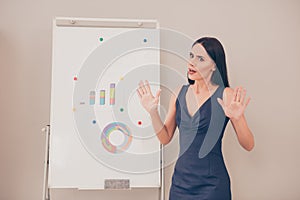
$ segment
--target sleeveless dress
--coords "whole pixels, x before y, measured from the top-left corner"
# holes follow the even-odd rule
[[[180,152],[174,169],[174,173],[172,177],[172,183],[169,195],[169,200],[230,200],[231,198],[230,178],[227,171],[223,158],[222,149],[222,138],[227,124],[229,120],[225,115],[221,106],[217,101],[217,97],[222,99],[224,87],[220,85],[207,101],[202,104],[202,105],[192,117],[187,110],[186,95],[189,85],[183,85],[176,100],[176,123],[179,130]]]

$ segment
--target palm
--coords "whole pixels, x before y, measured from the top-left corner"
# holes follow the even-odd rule
[[[230,102],[229,105],[225,105],[224,110],[225,115],[230,118],[239,119],[242,114],[243,114],[245,109],[244,106],[243,107],[240,103],[234,102]]]
[[[250,98],[249,96],[246,102],[244,102],[246,94],[246,90],[241,88],[242,87],[237,87],[239,88],[235,88],[231,99],[227,97],[225,93],[223,95],[223,100],[222,100],[218,98],[218,101],[222,107],[224,111],[225,115],[231,119],[236,119],[238,120],[243,115],[246,108],[250,100]]]
[[[156,99],[151,93],[147,93],[141,96],[141,102],[142,106],[146,109],[147,112],[149,112],[153,109],[156,109],[158,104],[158,99]]]
[[[160,89],[157,93],[155,97],[152,94],[149,83],[147,80],[145,86],[142,81],[139,83],[139,87],[137,90],[138,96],[139,94],[140,101],[142,105],[145,109],[149,113],[154,110],[157,109],[159,100],[160,93]]]

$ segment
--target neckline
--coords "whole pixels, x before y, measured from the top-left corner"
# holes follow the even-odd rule
[[[189,84],[186,90],[184,95],[184,99],[185,109],[189,118],[192,119],[196,116],[204,105],[215,95],[221,86],[219,85],[218,87],[211,96],[204,101],[199,107],[193,115],[192,116],[188,110],[186,98],[186,96],[188,89],[190,86],[190,84]]]

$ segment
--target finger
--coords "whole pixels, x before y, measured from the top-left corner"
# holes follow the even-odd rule
[[[138,89],[136,89],[138,95],[141,100],[142,97]]]
[[[155,98],[158,99],[161,93],[161,89],[159,89],[156,94]]]
[[[137,88],[137,91],[140,93],[138,94],[142,96],[144,93],[140,86]]]
[[[145,88],[144,85],[143,81],[140,81],[139,84],[139,89],[142,93],[140,94],[143,94],[147,93]]]
[[[240,101],[243,105],[244,104],[244,100],[246,95],[246,91],[247,90],[243,89],[242,88]]]
[[[139,87],[137,88],[137,92],[138,91],[140,96],[142,97],[144,94],[144,92],[142,88],[141,87],[143,83],[141,80],[139,83]]]
[[[145,81],[145,87],[146,91],[152,95],[153,97],[150,87],[149,83],[146,79]]]
[[[156,92],[155,99],[155,104],[158,104],[159,100],[160,92],[161,94],[161,89],[160,89]]]
[[[236,99],[237,102],[240,102],[241,96],[241,87],[238,87]]]
[[[249,103],[251,99],[249,96],[246,102],[245,106],[246,108]]]
[[[237,101],[237,95],[238,87],[237,87],[234,89],[232,101]]]

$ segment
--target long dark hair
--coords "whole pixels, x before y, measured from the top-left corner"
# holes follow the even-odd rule
[[[205,49],[208,54],[211,58],[215,62],[217,70],[214,71],[211,78],[212,83],[222,86],[227,87],[229,87],[229,83],[228,79],[226,63],[225,52],[223,47],[219,40],[215,38],[209,37],[204,37],[197,40],[193,43],[192,47],[196,44],[201,44]],[[188,79],[189,84],[193,84],[196,82],[195,81],[188,78]]]

